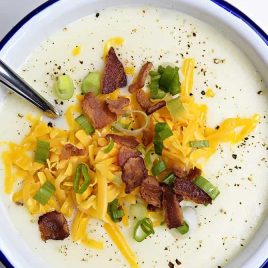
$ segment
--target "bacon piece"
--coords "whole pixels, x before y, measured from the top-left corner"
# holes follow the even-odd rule
[[[161,207],[162,195],[162,190],[157,179],[153,176],[148,176],[147,178],[143,180],[140,188],[140,192],[141,196],[145,201],[147,203],[155,207],[159,208]]]
[[[176,228],[184,224],[183,214],[182,210],[176,196],[168,187],[164,187],[163,190],[163,199],[162,203],[165,219],[166,224],[169,229],[174,228]]]
[[[79,156],[84,155],[85,151],[82,149],[80,149],[73,145],[69,143],[70,144],[65,144],[61,152],[60,159],[63,160],[68,159],[72,156]]]
[[[116,114],[117,116],[121,115],[125,113],[124,108],[129,105],[130,101],[129,98],[121,97],[120,97],[116,100],[106,100],[107,106],[108,104],[108,109],[112,112]]]
[[[125,184],[126,184],[125,193],[129,193],[134,189],[139,186],[140,186],[143,180],[147,176],[147,172],[143,159],[140,157],[136,157],[134,158],[129,158],[125,163],[122,169],[122,179]]]
[[[115,113],[113,113],[108,109],[108,105],[103,101],[99,99],[93,94],[91,93],[87,93],[84,98],[82,102],[82,108],[83,112],[87,115],[95,128],[98,129],[102,128],[115,121],[116,121],[117,117]]]
[[[151,117],[148,125],[146,129],[145,128],[143,132],[142,143],[145,145],[143,146],[147,146],[151,143],[152,143],[154,136],[154,128],[153,119],[152,121]]]
[[[128,147],[133,148],[137,147],[139,144],[139,142],[132,136],[122,136],[114,134],[108,134],[107,136],[106,134],[106,139],[109,140],[110,140],[110,138],[114,140],[114,142],[119,143],[117,144],[123,145]]]
[[[164,101],[158,101],[160,102],[155,103],[148,108],[146,112],[147,115],[149,115],[160,109],[165,106],[166,106],[166,102]]]
[[[111,47],[106,58],[106,62],[104,70],[104,74],[102,84],[102,92],[103,94],[107,94],[112,92],[118,88],[126,87],[127,83],[127,78],[124,69],[123,65],[119,59],[118,58],[113,47]]]
[[[122,146],[119,150],[118,157],[118,164],[120,167],[124,167],[123,166],[128,159],[131,158],[140,156],[141,154],[138,150],[131,148],[130,148],[126,146]]]
[[[188,179],[186,180],[192,181],[196,178],[201,175],[202,172],[199,168],[195,167],[192,169],[190,169],[186,177]]]
[[[159,109],[160,109],[166,105],[166,102],[164,101],[160,101],[156,103],[151,102],[150,98],[149,97],[142,89],[138,89],[136,92],[136,95],[137,101],[141,107],[143,111],[145,111],[147,115],[149,115],[151,114]]]
[[[52,211],[40,216],[38,222],[42,240],[46,241],[50,239],[55,240],[63,240],[69,236],[69,230],[67,222],[63,214],[56,211]]]
[[[158,210],[159,210],[159,208],[149,204],[147,206],[147,210],[150,211],[154,212]]]
[[[195,167],[187,171],[180,168],[181,167],[175,166],[173,167],[173,171],[176,176],[177,177],[183,179],[190,180],[188,181],[193,181],[196,177],[200,176],[202,171],[199,168]]]
[[[129,87],[129,92],[132,93],[136,92],[139,89],[143,88],[145,84],[146,79],[150,71],[153,66],[154,65],[150,62],[148,62],[144,64],[140,70],[136,81],[132,84]]]
[[[173,171],[176,176],[176,177],[181,178],[185,178],[187,176],[188,172],[185,170],[176,165],[174,165],[173,170]]]
[[[183,179],[176,178],[173,189],[176,194],[182,195],[184,199],[189,199],[199,204],[210,204],[212,203],[212,199],[201,189],[197,186],[191,181]]]

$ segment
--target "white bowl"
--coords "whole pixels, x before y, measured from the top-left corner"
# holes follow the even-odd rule
[[[23,63],[33,50],[38,45],[55,31],[80,18],[103,8],[113,6],[120,6],[133,5],[133,0],[50,0],[33,11],[14,27],[0,43],[0,57],[14,69],[18,69]],[[150,5],[178,10],[204,21],[212,25],[221,31],[247,54],[268,85],[268,37],[258,26],[239,10],[224,1],[218,0],[164,0],[135,0],[135,5]],[[8,267],[11,267],[7,260],[8,259],[13,266],[26,268],[31,267],[45,267],[43,262],[36,256],[25,246],[24,242],[12,226],[4,205],[0,204],[1,217],[0,218],[0,247],[3,253],[0,260]],[[266,261],[268,249],[268,217],[259,229],[250,243],[232,262],[228,264],[228,267],[259,267]],[[0,101],[3,96],[3,92],[0,92]]]

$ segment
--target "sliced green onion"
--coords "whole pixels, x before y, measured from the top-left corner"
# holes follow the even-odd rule
[[[175,74],[171,83],[170,82],[169,88],[168,90],[170,94],[174,96],[175,95],[179,93],[180,91],[180,86],[179,75],[178,71],[179,71],[178,67],[175,67]]]
[[[167,138],[173,135],[173,134],[167,123],[158,123],[155,125],[155,129],[154,144],[154,148],[156,153],[160,155],[162,154],[163,146],[163,141]]]
[[[55,186],[50,182],[48,181],[46,181],[40,188],[36,194],[35,193],[34,199],[37,201],[42,205],[46,205],[48,201],[54,193],[56,190]]]
[[[79,115],[81,116],[78,116],[75,120],[79,125],[86,133],[86,134],[90,134],[94,132],[95,129],[94,128],[88,121],[86,117],[83,115]]]
[[[179,71],[179,68],[177,67],[165,66],[167,67],[160,66],[159,65],[158,72],[161,76],[159,80],[158,81],[158,87],[164,91],[165,92],[169,92],[171,95],[175,95],[179,93],[180,91]]]
[[[158,71],[150,71],[149,74],[151,77],[154,77],[159,75]]]
[[[157,164],[154,164],[152,168],[152,172],[153,176],[157,176],[158,175],[165,170],[166,170],[167,167],[164,161],[160,160],[155,163]]]
[[[155,132],[156,132],[155,134],[162,140],[163,140],[173,135],[173,134],[170,128],[167,123],[160,122],[155,125]]]
[[[149,150],[150,151],[147,151],[144,158],[144,162],[147,169],[149,170],[151,169],[153,164],[152,157],[153,151]]]
[[[130,215],[131,215],[137,219],[145,218],[147,214],[147,210],[145,206],[143,204],[137,203],[136,204],[130,205]]]
[[[158,72],[159,74],[163,74],[163,73],[165,69],[164,67],[160,65],[158,68]]]
[[[181,102],[179,97],[172,99],[166,102],[166,106],[169,111],[171,116],[174,121],[178,121],[181,117],[185,110],[182,103]]]
[[[176,178],[176,176],[172,173],[171,173],[165,177],[163,181],[163,183],[164,183],[170,186],[171,185],[173,184]]]
[[[156,154],[161,155],[162,155],[162,151],[164,146],[163,147],[163,142],[162,141],[158,141],[154,140],[154,149]]]
[[[35,154],[34,161],[43,164],[45,164],[47,159],[49,158],[49,155],[50,143],[46,141],[38,140],[37,141],[37,142]]]
[[[154,234],[153,224],[151,220],[149,218],[145,218],[140,220],[136,223],[136,224],[134,228],[133,237],[137,242],[141,242],[150,235],[153,234]]]
[[[209,141],[207,140],[195,140],[193,141],[189,141],[189,146],[193,148],[202,148],[209,147]]]
[[[80,194],[84,193],[87,189],[90,183],[89,170],[87,164],[81,163],[77,166],[74,179],[74,192]],[[80,182],[82,178],[82,185]]]
[[[175,76],[176,69],[170,66],[166,66],[168,67],[165,67],[161,75],[159,82],[160,87],[164,89],[167,93],[169,90],[169,88]]]
[[[144,145],[143,144],[139,144],[137,147],[137,150],[143,155],[147,154],[146,153],[146,150]]]
[[[123,183],[122,178],[122,172],[120,171],[115,173],[114,174],[113,183],[119,185],[120,187]]]
[[[111,218],[114,222],[119,222],[121,221],[123,216],[124,216],[124,213],[122,209],[119,204],[118,199],[116,199],[114,200],[108,204],[108,206],[107,211]]]
[[[91,72],[83,79],[81,89],[83,94],[90,92],[95,93],[93,94],[98,95],[100,91],[101,78],[101,74],[98,72]]]
[[[201,176],[199,176],[194,180],[194,184],[198,186],[200,188],[210,196],[213,201],[220,193],[219,189],[208,181],[208,180]]]
[[[143,124],[140,128],[131,130],[123,128],[119,122],[115,122],[113,125],[113,127],[121,132],[132,136],[136,136],[142,133],[144,129],[148,126],[149,121],[149,117],[148,116],[145,112],[138,110],[132,110],[128,112],[132,117],[136,115],[142,115],[144,119],[144,123]]]
[[[109,154],[107,153],[111,152],[114,146],[114,142],[112,138],[110,138],[109,144],[107,146],[103,151],[105,152],[103,153]]]
[[[151,99],[163,99],[166,95],[166,93],[160,89],[151,89],[150,94]]]
[[[176,229],[178,230],[181,235],[182,233],[182,235],[187,233],[189,230],[189,226],[187,222],[185,221],[184,220],[184,224]]]
[[[54,85],[54,90],[57,97],[62,100],[67,100],[71,98],[73,96],[74,92],[74,85],[72,79],[67,75],[62,75],[58,77]]]
[[[150,91],[150,97],[153,99],[161,99],[165,97],[166,93],[162,90],[159,87],[159,81],[161,77],[156,71],[152,71],[149,73],[151,77],[151,81],[149,85]]]
[[[168,126],[167,124],[167,127],[164,129],[158,132],[158,137],[161,138],[159,139],[163,141],[173,135],[172,131],[171,130]]]

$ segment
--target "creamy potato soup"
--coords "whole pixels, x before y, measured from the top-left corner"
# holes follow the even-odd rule
[[[240,143],[235,145],[221,144],[215,153],[206,164],[203,173],[220,190],[220,194],[211,205],[205,206],[183,201],[182,206],[189,211],[185,215],[190,226],[189,233],[182,235],[174,230],[170,231],[165,224],[155,228],[155,234],[139,243],[132,238],[132,227],[120,227],[130,246],[137,256],[140,267],[223,267],[246,247],[265,216],[267,211],[268,189],[268,171],[267,167],[268,145],[267,97],[264,82],[243,52],[224,36],[220,31],[190,16],[170,10],[147,7],[138,8],[115,8],[102,10],[74,22],[55,33],[34,50],[20,70],[22,77],[64,113],[69,105],[77,101],[75,95],[71,100],[62,102],[55,99],[53,84],[57,76],[65,73],[71,76],[74,82],[76,94],[80,94],[80,83],[88,72],[103,69],[103,52],[106,41],[115,37],[123,38],[123,45],[114,44],[117,54],[124,66],[133,66],[136,74],[145,61],[150,61],[156,66],[168,63],[181,67],[185,58],[195,58],[193,95],[197,102],[208,104],[208,126],[215,129],[224,119],[232,117],[251,117],[255,114],[260,114],[260,124]],[[3,193],[3,178],[1,184],[1,201],[7,208],[11,219],[18,233],[25,241],[28,247],[50,267],[128,267],[128,263],[103,229],[101,221],[89,220],[88,233],[91,238],[103,241],[106,247],[102,250],[90,249],[76,242],[72,242],[71,237],[61,241],[49,240],[45,242],[41,240],[37,222],[38,215],[31,216],[25,208],[12,202],[11,196]],[[1,104],[0,120],[2,124],[0,131],[0,140],[19,142],[29,130],[29,123],[25,116],[29,114],[39,116],[40,112],[20,98],[13,94],[8,94]],[[43,120],[58,127],[68,129],[64,116],[53,121],[44,116]],[[133,73],[129,72],[128,83],[133,79]],[[0,177],[4,178],[3,166],[0,168]],[[17,188],[22,184],[18,182]]]

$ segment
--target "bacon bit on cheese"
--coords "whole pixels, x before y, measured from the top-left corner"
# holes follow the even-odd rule
[[[107,99],[106,102],[110,111],[114,113],[118,116],[124,114],[125,112],[124,108],[128,106],[130,102],[129,98],[121,97],[117,97],[119,98],[115,100],[111,100]]]
[[[94,128],[99,129],[103,128],[115,121],[116,121],[117,117],[115,113],[111,112],[108,107],[107,103],[97,98],[94,94],[90,93],[87,93],[84,98],[82,102],[82,109],[84,112],[88,117],[92,123],[94,127]]]

